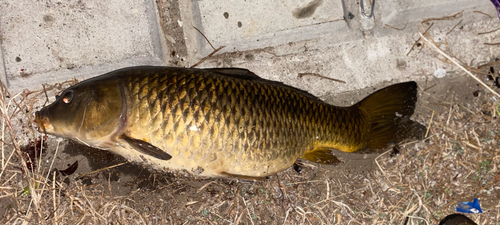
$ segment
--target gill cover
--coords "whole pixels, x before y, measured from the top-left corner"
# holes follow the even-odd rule
[[[37,121],[40,125],[42,131],[59,136],[78,140],[95,147],[101,140],[116,132],[119,128],[121,124],[120,117],[124,109],[124,102],[119,79],[108,78],[110,79],[91,79],[80,83],[67,89],[57,98],[55,102],[36,113]]]

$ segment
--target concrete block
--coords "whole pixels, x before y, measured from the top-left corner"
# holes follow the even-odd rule
[[[180,4],[188,52],[190,56],[189,61],[193,64],[213,51],[204,38],[190,26],[195,26],[202,31],[215,47],[226,46],[220,53],[204,62],[200,67],[245,67],[265,78],[282,82],[310,92],[315,95],[327,97],[342,92],[374,86],[383,82],[426,79],[433,74],[436,69],[443,68],[453,73],[456,68],[437,59],[424,48],[422,54],[418,53],[422,47],[407,56],[412,45],[418,38],[420,23],[426,19],[437,18],[424,24],[424,28],[435,22],[431,33],[442,46],[448,46],[453,53],[465,61],[477,63],[491,60],[492,56],[500,54],[498,48],[481,44],[496,36],[492,34],[477,36],[477,30],[493,30],[499,22],[494,8],[490,1],[462,0],[437,1],[433,0],[399,0],[376,1],[374,16],[367,20],[360,15],[359,1],[346,0],[348,10],[354,15],[349,28],[343,18],[341,1],[301,1],[271,2],[263,0],[248,0],[243,2],[237,1],[227,1],[223,4],[213,4],[207,1],[187,1]],[[314,13],[305,18],[294,17],[294,11],[317,3]],[[298,78],[297,73],[315,73],[336,79],[345,80],[345,84],[329,81],[315,77]],[[370,11],[369,0],[365,4],[365,11]],[[456,17],[445,19],[439,19],[458,13]],[[454,28],[454,32],[448,33],[459,21],[461,25]],[[477,54],[479,50],[489,54]],[[481,13],[493,15],[488,17]]]
[[[438,18],[465,10],[480,10],[493,13],[494,9],[490,1],[464,0],[452,1],[418,0],[404,1],[392,0],[376,2],[373,19],[363,19],[360,13],[359,1],[346,0],[348,11],[354,15],[350,30],[343,18],[343,13],[341,1],[306,0],[280,1],[252,0],[245,1],[229,0],[219,4],[215,4],[210,1],[192,1],[181,4],[181,12],[183,12],[183,23],[194,26],[201,30],[214,46],[227,46],[221,52],[230,52],[264,48],[299,41],[318,39],[329,39],[331,44],[345,43],[366,38],[366,34],[373,32],[377,33],[375,37],[394,34],[398,31],[383,26],[387,24],[397,27],[412,27],[426,18]],[[192,52],[196,52],[204,56],[213,51],[203,37],[193,30],[189,25],[184,29],[190,29],[192,33],[186,36],[196,37],[196,44],[190,47]],[[365,0],[365,9],[368,13],[370,8],[369,1]],[[464,23],[474,22],[467,19]]]
[[[80,79],[84,77],[95,76],[99,73],[126,66],[146,64],[163,65],[163,52],[159,34],[156,7],[153,1],[116,0],[104,1],[92,0],[82,1],[78,0],[60,1],[31,1],[5,0],[0,2],[0,23],[1,41],[3,53],[3,62],[5,66],[3,80],[7,82],[10,89],[19,89],[27,87],[31,84],[50,83],[76,77]]]

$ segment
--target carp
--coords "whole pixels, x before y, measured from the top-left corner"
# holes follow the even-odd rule
[[[290,167],[300,158],[323,164],[333,164],[339,162],[331,150],[354,152],[363,149],[380,149],[401,140],[405,136],[409,119],[413,114],[417,100],[417,84],[413,82],[399,83],[380,90],[349,107],[340,107],[331,105],[306,92],[279,82],[264,79],[245,69],[231,68],[190,69],[186,68],[141,66],[121,69],[83,81],[67,89],[51,104],[36,112],[36,121],[41,132],[75,140],[92,147],[110,151],[123,156],[130,161],[145,164],[159,170],[184,170],[194,175],[209,177],[227,176],[256,179],[273,175]]]

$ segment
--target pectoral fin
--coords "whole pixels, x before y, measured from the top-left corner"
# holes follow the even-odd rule
[[[131,146],[138,151],[144,154],[163,160],[168,160],[172,158],[173,157],[161,149],[145,141],[137,139],[132,138],[122,134],[121,138],[127,142]]]
[[[324,164],[334,164],[342,162],[337,158],[337,157],[333,155],[331,150],[326,148],[320,147],[318,148],[313,149],[310,151],[306,152],[302,158],[306,159],[313,162]]]

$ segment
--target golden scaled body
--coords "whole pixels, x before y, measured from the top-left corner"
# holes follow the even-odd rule
[[[144,140],[162,149],[167,149],[172,158],[163,164],[170,168],[182,168],[194,171],[199,167],[205,170],[205,174],[216,175],[222,172],[234,174],[258,177],[276,173],[289,167],[307,151],[322,146],[347,150],[360,148],[367,137],[369,129],[366,119],[358,110],[347,108],[338,108],[321,102],[290,88],[270,85],[265,82],[230,77],[213,74],[209,72],[174,70],[170,70],[168,74],[155,72],[145,76],[129,76],[126,83],[130,98],[129,100],[131,113],[125,133],[132,137]]]
[[[384,93],[350,107],[338,107],[327,104],[307,93],[283,84],[263,79],[246,70],[240,69],[192,69],[157,67],[136,67],[122,69],[81,83],[65,91],[62,98],[37,113],[37,122],[49,133],[75,139],[95,147],[112,151],[124,156],[129,160],[148,164],[156,169],[183,170],[196,175],[209,176],[266,177],[288,168],[300,157],[322,163],[334,163],[337,159],[330,154],[330,149],[353,152],[363,148],[377,148],[387,144],[394,133],[395,121],[402,116],[406,119],[413,113],[416,97],[416,84],[412,82],[394,89],[399,92],[406,91],[410,86],[410,93],[390,99]],[[67,118],[56,109],[75,104],[74,111],[85,115]],[[379,105],[378,100],[395,103],[388,106]],[[73,103],[75,97],[83,98],[80,104]],[[64,103],[66,97],[71,97],[70,103]],[[385,121],[373,123],[383,117]],[[389,120],[385,114],[391,114]]]

